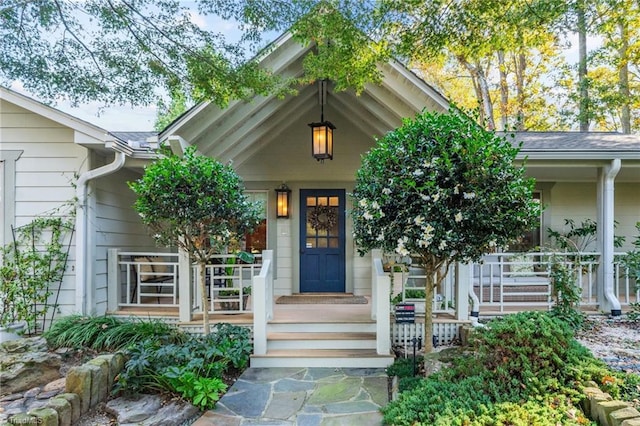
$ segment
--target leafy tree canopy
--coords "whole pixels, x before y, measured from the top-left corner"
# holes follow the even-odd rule
[[[364,19],[373,6],[354,0],[329,1],[297,0],[286,2],[257,2],[250,0],[196,0],[192,10],[179,0],[88,0],[81,2],[69,0],[43,0],[35,1],[7,0],[0,5],[0,36],[3,40],[0,58],[0,82],[6,85],[17,80],[22,82],[26,90],[49,102],[66,98],[74,104],[97,100],[105,105],[116,104],[144,105],[156,102],[163,92],[176,96],[187,96],[189,103],[209,100],[223,106],[233,99],[247,98],[257,94],[275,93],[281,95],[292,91],[296,84],[326,77],[336,81],[339,88],[353,87],[361,88],[375,77],[375,64],[384,54],[380,45],[376,51],[368,48],[366,27],[372,19]],[[267,31],[291,29],[293,22],[299,22],[292,30],[299,40],[318,43],[319,49],[306,62],[307,74],[301,79],[284,80],[258,65],[256,59],[248,59],[264,44],[262,38]],[[192,18],[196,10],[200,15],[229,21],[238,24],[240,39],[233,42],[223,33],[199,27]],[[327,49],[328,39],[332,40],[332,49]]]
[[[149,227],[157,243],[164,246],[177,246],[186,250],[198,261],[207,261],[212,255],[222,252],[233,239],[240,237],[254,229],[259,220],[260,208],[254,203],[249,202],[243,192],[244,188],[241,179],[231,167],[209,157],[198,155],[192,146],[185,151],[183,158],[173,155],[159,160],[146,167],[144,175],[140,179],[128,184],[138,197],[135,203],[135,208],[142,218],[143,223]]]
[[[532,196],[534,181],[525,177],[523,168],[512,164],[519,149],[504,138],[483,129],[476,122],[459,112],[453,111],[447,114],[424,113],[404,122],[402,126],[378,141],[376,146],[364,158],[356,177],[353,218],[356,243],[361,254],[373,248],[379,248],[405,256],[413,254],[436,260],[478,260],[482,255],[508,243],[535,225],[540,212]]]

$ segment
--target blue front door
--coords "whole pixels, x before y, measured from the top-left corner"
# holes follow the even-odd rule
[[[345,292],[345,191],[337,189],[325,190],[308,190],[302,189],[300,193],[301,206],[300,211],[300,292]]]

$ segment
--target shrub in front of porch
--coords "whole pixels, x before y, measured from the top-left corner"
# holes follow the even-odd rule
[[[376,146],[363,157],[352,196],[355,244],[361,256],[374,248],[403,257],[414,256],[427,273],[425,327],[431,333],[433,289],[444,280],[450,263],[460,261],[479,261],[482,255],[509,244],[538,223],[539,205],[533,198],[534,181],[525,177],[523,168],[513,164],[519,149],[504,138],[484,129],[473,120],[456,109],[447,114],[425,112],[415,117],[377,141]],[[425,339],[427,353],[431,351],[431,334]]]
[[[228,385],[247,367],[252,349],[249,328],[227,324],[217,324],[213,332],[204,336],[191,336],[184,343],[165,344],[159,339],[148,339],[129,348],[127,352],[128,360],[122,373],[118,376],[114,392],[134,393],[154,391],[175,393],[203,410],[213,408],[219,398],[226,390]]]
[[[199,267],[199,285],[201,296],[200,305],[203,315],[203,328],[205,335],[210,332],[208,316],[209,302],[205,282],[205,268],[211,258],[217,254],[224,253],[232,241],[241,239],[244,234],[253,230],[258,223],[261,212],[260,206],[249,201],[244,194],[244,187],[241,179],[231,166],[221,164],[218,160],[197,154],[195,147],[188,147],[182,156],[172,155],[161,159],[146,167],[144,175],[138,180],[128,184],[138,197],[134,206],[141,217],[144,224],[148,226],[157,244],[168,247],[178,247],[187,252]]]
[[[580,386],[594,380],[615,398],[632,398],[635,384],[634,376],[612,371],[603,363],[592,356],[589,351],[575,341],[571,328],[560,320],[540,311],[511,315],[490,322],[486,328],[475,330],[470,350],[452,361],[451,366],[414,384],[414,388],[401,394],[399,398],[383,409],[385,423],[395,425],[462,425],[477,426],[503,424],[496,420],[511,421],[515,424],[560,425],[590,424],[577,407]]]

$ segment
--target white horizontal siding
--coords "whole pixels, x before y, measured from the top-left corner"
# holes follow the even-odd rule
[[[133,207],[136,197],[135,193],[128,187],[127,182],[138,179],[140,175],[129,170],[123,169],[115,173],[98,179],[92,183],[91,204],[93,210],[92,221],[93,226],[91,239],[95,250],[93,254],[94,261],[91,267],[94,280],[92,289],[93,311],[97,314],[104,314],[107,310],[107,251],[111,248],[119,248],[126,251],[162,251],[158,249]]]

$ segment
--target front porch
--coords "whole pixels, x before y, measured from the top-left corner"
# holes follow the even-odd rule
[[[415,295],[424,290],[425,275],[417,268],[409,268],[392,276],[383,270],[382,260],[374,255],[372,263],[372,291],[365,304],[278,304],[273,288],[272,252],[266,251],[252,264],[231,261],[229,256],[221,256],[207,266],[206,282],[211,325],[224,322],[250,327],[253,331],[254,349],[251,365],[255,367],[293,366],[354,367],[384,367],[393,361],[392,350],[394,346],[409,348],[414,337],[424,338],[424,299]],[[479,316],[493,316],[522,310],[549,309],[552,305],[552,288],[548,266],[549,254],[541,253],[520,254],[501,253],[486,257],[482,264],[456,266],[436,292],[434,299],[434,329],[435,343],[441,345],[459,339],[461,326],[474,323]],[[131,253],[114,250],[110,254],[110,315],[156,318],[176,324],[187,332],[202,333],[202,314],[195,267],[174,253]],[[583,309],[598,310],[598,255],[593,253],[583,256],[578,283],[583,290]],[[640,298],[634,282],[628,279],[620,267],[615,267],[615,293],[624,309]],[[414,324],[396,323],[390,302],[393,296],[396,301],[415,304],[417,314]],[[247,293],[250,299],[244,303]]]

